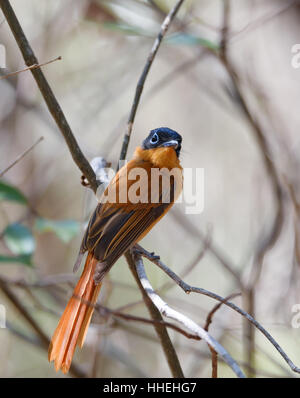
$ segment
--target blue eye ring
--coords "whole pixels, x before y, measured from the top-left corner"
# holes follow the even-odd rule
[[[154,133],[151,139],[150,140],[150,144],[157,144],[159,140],[159,137],[157,133]]]

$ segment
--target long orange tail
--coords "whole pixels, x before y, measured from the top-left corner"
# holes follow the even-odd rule
[[[90,323],[94,308],[91,304],[95,304],[101,288],[101,283],[96,285],[93,278],[97,261],[90,252],[86,260],[83,272],[75,288],[72,296],[67,305],[56,329],[54,333],[49,347],[48,356],[49,361],[54,361],[56,371],[61,369],[64,374],[69,371],[76,346],[82,347]]]

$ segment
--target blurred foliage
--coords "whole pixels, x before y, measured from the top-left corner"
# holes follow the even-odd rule
[[[52,220],[41,218],[40,217],[36,219],[35,225],[35,229],[40,232],[52,232],[56,234],[63,242],[68,243],[72,238],[78,234],[80,225],[78,221],[72,220]]]
[[[14,256],[8,256],[0,253],[0,263],[20,263],[32,266],[32,257],[36,248],[36,244],[33,231],[40,233],[50,232],[55,234],[60,239],[64,242],[67,243],[75,236],[79,233],[80,227],[79,222],[72,220],[51,220],[40,217],[34,214],[35,221],[32,230],[21,223],[15,222],[6,226],[1,235],[5,244],[9,250]],[[28,205],[29,203],[25,196],[19,189],[7,183],[0,181],[0,200],[11,201],[23,205]]]
[[[168,125],[183,135],[182,163],[184,167],[205,169],[205,210],[199,215],[185,215],[183,204],[178,204],[143,242],[144,247],[155,252],[178,274],[184,273],[187,281],[225,296],[240,289],[240,285],[220,260],[208,249],[200,260],[196,260],[204,245],[195,230],[205,234],[207,226],[213,226],[213,246],[241,277],[242,281],[248,281],[254,252],[273,222],[275,208],[269,180],[253,130],[237,102],[228,75],[215,55],[219,54],[223,20],[223,2],[218,0],[187,0],[162,45],[149,75],[137,114],[129,149],[129,157],[151,128]],[[6,173],[0,184],[0,277],[13,280],[10,287],[33,318],[50,338],[69,296],[76,277],[70,273],[80,246],[80,238],[96,202],[91,193],[80,185],[80,175],[28,71],[0,82],[0,170],[4,169],[42,133],[46,140]],[[174,0],[85,0],[81,1],[11,0],[12,5],[41,63],[60,55],[63,61],[51,63],[43,69],[83,151],[89,159],[99,155],[116,165],[137,81],[165,14],[174,4]],[[263,127],[271,149],[270,154],[279,172],[294,186],[295,196],[299,196],[300,145],[299,136],[299,71],[290,67],[290,47],[299,41],[299,5],[280,12],[287,4],[286,0],[243,1],[231,0],[229,56],[239,73],[243,92],[255,117]],[[84,349],[76,353],[75,362],[91,377],[170,376],[169,370],[152,327],[94,315]],[[284,199],[285,219],[280,239],[265,259],[260,278],[255,287],[256,316],[296,361],[300,356],[299,331],[291,329],[292,305],[300,301],[299,265],[297,258],[299,218],[287,192]],[[0,300],[7,307],[8,327],[0,332],[0,377],[65,377],[53,371],[36,333],[2,292]],[[103,305],[137,315],[148,316],[124,259],[120,259],[106,278],[101,298]],[[210,331],[247,370],[247,358],[241,318],[224,306],[215,315]],[[189,340],[169,331],[187,377],[211,377],[210,352],[204,343]],[[256,339],[257,376],[295,377],[271,344],[262,335]],[[185,312],[202,326],[215,303],[205,297],[185,296],[179,288],[173,287],[164,291],[166,301]],[[0,21],[0,41],[7,50],[7,67],[1,74],[24,68],[24,63],[7,24]],[[169,280],[160,270],[147,264],[147,274],[158,291]],[[232,377],[232,371],[219,360],[219,377]],[[25,288],[17,285],[15,281],[25,282]],[[48,288],[38,285],[50,281]],[[237,300],[238,306],[246,303]]]
[[[219,50],[220,46],[216,43],[212,42],[211,41],[197,36],[192,34],[184,33],[176,33],[166,38],[166,42],[171,44],[182,45],[195,46],[199,46],[199,45],[205,48],[215,51]]]
[[[23,256],[30,258],[33,253],[35,249],[35,241],[30,229],[23,225],[18,223],[14,223],[7,226],[4,231],[3,234],[4,241],[11,252],[16,255]]]
[[[13,186],[2,181],[0,181],[0,200],[6,200],[18,202],[18,203],[26,205],[27,204],[27,200],[26,198],[18,188],[14,187]]]

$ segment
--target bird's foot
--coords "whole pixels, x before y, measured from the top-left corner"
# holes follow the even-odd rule
[[[81,185],[85,187],[90,187],[90,184],[86,177],[83,175],[81,177]]]
[[[136,244],[132,249],[133,253],[136,254],[143,255],[141,256],[145,257],[151,261],[156,261],[160,260],[160,256],[155,254],[154,252],[150,252],[146,250],[142,247],[140,245]]]

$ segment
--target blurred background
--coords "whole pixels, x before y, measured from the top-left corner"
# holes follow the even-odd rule
[[[137,113],[128,152],[128,159],[151,129],[166,125],[183,135],[182,166],[204,169],[204,211],[196,215],[186,215],[184,204],[176,204],[172,210],[141,243],[145,248],[160,255],[163,262],[192,285],[204,288],[223,296],[241,292],[242,296],[231,299],[239,306],[250,312],[272,335],[295,364],[300,365],[300,331],[296,316],[300,299],[300,230],[299,137],[300,69],[292,49],[300,40],[300,2],[285,0],[186,0],[162,43],[149,74]],[[95,313],[84,348],[75,354],[73,370],[66,376],[56,372],[47,359],[47,345],[78,276],[72,273],[85,225],[97,201],[91,191],[80,184],[81,174],[48,110],[31,74],[27,71],[0,81],[0,304],[6,327],[0,329],[0,377],[171,377],[170,372],[153,326]],[[11,4],[40,63],[62,56],[60,60],[42,68],[84,153],[89,160],[100,155],[116,167],[137,82],[164,17],[175,4],[175,0],[84,0],[78,1],[12,0]],[[254,332],[240,315],[223,305],[215,314],[209,331],[230,353],[248,375],[255,377],[297,377],[276,350],[259,331]],[[123,257],[115,264],[105,281],[99,302],[110,309],[145,317],[149,316],[128,266]],[[217,302],[202,295],[187,295],[162,272],[150,262],[145,261],[147,273],[152,284],[169,304],[203,326],[210,311]],[[169,329],[169,332],[186,377],[211,377],[211,354],[205,342],[193,341]],[[0,69],[2,76],[26,66],[8,25],[0,10],[0,43],[6,51],[6,68]],[[219,359],[218,377],[234,377],[232,370]],[[34,147],[12,167],[6,170],[15,160],[35,143]]]

